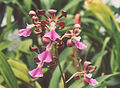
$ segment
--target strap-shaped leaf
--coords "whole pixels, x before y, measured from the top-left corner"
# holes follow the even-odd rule
[[[18,88],[17,81],[13,72],[10,66],[7,61],[6,57],[5,56],[1,51],[0,53],[0,71],[8,87],[9,88]]]

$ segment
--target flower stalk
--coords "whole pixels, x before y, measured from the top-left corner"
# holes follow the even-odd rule
[[[75,72],[77,72],[77,54],[76,49],[77,51],[76,46],[74,46],[74,60]]]
[[[59,59],[58,52],[58,44],[56,44],[56,59],[57,59],[60,72],[64,83],[64,88],[66,88],[65,78],[64,78],[62,70]]]

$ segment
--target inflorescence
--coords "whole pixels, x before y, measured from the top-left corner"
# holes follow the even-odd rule
[[[52,17],[47,16],[45,10],[38,10],[38,12],[31,11],[30,10],[29,15],[32,19],[33,24],[27,24],[27,27],[24,29],[19,30],[19,36],[23,36],[26,37],[30,36],[32,28],[33,30],[34,28],[34,34],[39,35],[43,44],[43,51],[41,52],[40,53],[39,48],[34,48],[31,46],[30,45],[30,50],[38,53],[38,56],[33,59],[35,65],[37,65],[37,67],[29,72],[29,74],[33,77],[43,77],[42,68],[44,65],[44,63],[49,63],[53,64],[51,66],[57,65],[55,63],[56,60],[52,60],[52,58],[54,58],[57,56],[53,56],[51,53],[52,46],[59,46],[63,48],[66,44],[67,47],[75,46],[77,49],[82,50],[86,49],[87,47],[84,43],[80,41],[81,39],[80,35],[82,31],[81,28],[81,26],[80,15],[78,14],[75,15],[75,22],[73,26],[73,29],[71,30],[66,31],[66,33],[65,34],[61,36],[56,32],[56,29],[59,25],[59,29],[63,29],[65,26],[65,22],[63,21],[58,21],[63,17],[67,18],[67,13],[69,13],[65,11],[61,11],[61,15],[59,17],[55,18],[56,10],[48,10],[48,12],[51,16]],[[82,69],[80,62],[81,64],[82,59],[79,59],[78,63],[79,67],[81,70],[81,72],[76,72],[64,83],[68,83],[73,77],[79,76],[83,77],[82,80],[86,87],[88,84],[93,86],[98,84],[98,82],[94,79],[92,78],[92,74],[95,70],[96,66],[92,66],[92,63],[88,61],[86,61],[83,63],[83,67]],[[40,22],[39,16],[43,16],[48,20],[41,20]]]

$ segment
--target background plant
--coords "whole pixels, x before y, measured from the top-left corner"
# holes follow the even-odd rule
[[[62,88],[63,84],[61,78],[60,79],[61,75],[57,72],[59,72],[58,66],[56,66],[53,70],[49,70],[45,69],[42,71],[45,72],[45,77],[42,79],[40,79],[34,83],[30,83],[31,78],[30,77],[28,73],[28,69],[30,69],[34,68],[33,62],[32,61],[34,54],[30,52],[29,47],[27,46],[32,45],[40,47],[40,43],[38,38],[37,38],[33,35],[30,36],[30,39],[26,38],[20,37],[21,41],[20,40],[18,44],[15,40],[19,40],[19,39],[15,34],[14,32],[24,27],[26,23],[31,23],[31,21],[28,15],[28,13],[32,8],[32,10],[43,9],[48,10],[52,8],[53,8],[59,11],[58,13],[57,13],[59,17],[60,11],[60,10],[64,10],[69,12],[67,17],[65,21],[66,21],[66,26],[63,30],[59,30],[59,34],[61,34],[65,33],[68,29],[72,29],[72,25],[74,24],[74,14],[79,13],[81,14],[81,18],[82,28],[83,34],[82,38],[86,43],[89,47],[89,49],[85,51],[82,51],[82,56],[83,60],[85,60],[92,61],[97,67],[96,71],[94,75],[100,83],[96,88],[101,88],[99,87],[106,88],[119,88],[120,84],[119,78],[120,72],[119,64],[120,60],[119,61],[120,53],[119,55],[120,49],[120,35],[119,31],[120,31],[119,23],[117,23],[115,19],[114,14],[120,14],[119,10],[120,8],[116,8],[108,3],[106,5],[102,2],[99,0],[94,0],[92,1],[86,0],[86,4],[84,0],[29,0],[0,0],[0,34],[0,87],[3,88],[8,86],[11,88],[18,88],[18,86],[21,88],[32,88],[30,87],[37,88],[41,88],[41,86],[44,88]],[[66,76],[69,77],[75,72],[74,68],[73,55],[73,49],[72,47],[70,48],[66,48],[59,53],[59,58],[61,58],[61,63],[63,71],[70,74]],[[81,80],[74,80],[74,79],[68,84],[69,88],[85,88]],[[2,25],[3,20],[6,20],[7,24],[6,25]],[[69,62],[69,64],[67,60],[69,58],[73,60]],[[11,39],[10,37],[11,33],[13,35]],[[16,49],[13,45],[15,46],[17,44]],[[11,51],[10,47],[13,47]],[[104,30],[101,32],[102,28]],[[41,18],[39,19],[43,19],[45,18]]]

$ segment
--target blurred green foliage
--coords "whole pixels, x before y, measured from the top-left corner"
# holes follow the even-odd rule
[[[109,6],[105,5],[101,0],[0,0],[0,88],[63,88],[63,84],[61,79],[61,75],[57,65],[53,70],[43,69],[44,74],[45,73],[44,77],[39,79],[39,80],[32,83],[30,82],[31,78],[28,73],[28,69],[34,68],[33,61],[33,57],[37,55],[29,50],[29,45],[40,47],[40,45],[37,38],[39,38],[32,35],[28,38],[19,37],[21,38],[21,40],[16,49],[12,50],[7,49],[15,44],[16,40],[12,41],[8,40],[8,34],[11,34],[16,30],[23,28],[26,24],[27,23],[31,23],[31,20],[28,14],[30,10],[34,10],[36,11],[39,9],[46,9],[44,10],[54,9],[58,10],[57,15],[59,15],[61,10],[64,10],[69,12],[67,18],[65,19],[66,25],[66,27],[62,30],[58,30],[58,33],[62,35],[64,33],[68,30],[71,29],[74,23],[74,16],[77,12],[81,14],[81,24],[82,22],[81,28],[83,32],[82,35],[83,40],[88,44],[88,49],[85,51],[81,51],[82,53],[82,57],[83,61],[88,60],[93,62],[93,64],[97,66],[96,73],[95,71],[94,75],[97,79],[99,81],[99,85],[98,85],[94,87],[89,86],[87,87],[84,86],[81,79],[77,80],[72,80],[66,85],[70,88],[119,88],[120,84],[120,27],[118,23],[116,21],[114,15],[119,8],[118,9],[113,7],[109,5]],[[68,47],[60,51],[59,57],[61,62],[62,68],[63,71],[67,74],[65,78],[69,78],[74,72],[74,65],[73,48]],[[6,25],[2,26],[2,21],[3,23],[4,18],[6,18]],[[13,16],[14,20],[14,21],[11,22]],[[101,27],[104,31],[101,32]],[[118,14],[120,15],[120,13],[118,10]],[[72,58],[69,61],[68,58]],[[45,19],[41,17],[40,19]]]

